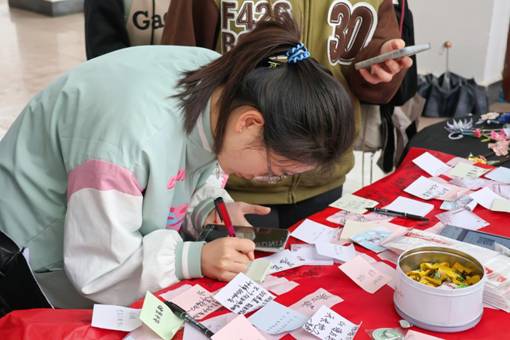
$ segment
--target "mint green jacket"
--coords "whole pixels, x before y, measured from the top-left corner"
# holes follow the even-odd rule
[[[114,304],[128,304],[140,297],[148,290],[154,291],[172,284],[180,279],[201,276],[201,256],[202,242],[183,242],[180,235],[183,230],[196,236],[213,206],[212,198],[225,195],[221,178],[216,178],[217,160],[213,151],[209,107],[205,109],[192,133],[188,136],[183,130],[183,113],[176,98],[177,82],[184,71],[196,69],[219,57],[216,52],[196,47],[146,46],[123,49],[86,62],[58,79],[31,100],[0,143],[0,228],[21,247],[29,248],[31,266],[36,273],[64,270],[72,284],[81,295],[98,302]]]

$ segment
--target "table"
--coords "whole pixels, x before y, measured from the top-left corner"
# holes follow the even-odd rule
[[[406,148],[408,150],[413,147],[417,147],[440,151],[461,157],[467,158],[471,152],[475,155],[486,154],[491,151],[490,150],[487,145],[489,143],[483,143],[478,139],[467,136],[459,140],[450,140],[448,137],[448,133],[445,128],[447,120],[429,126],[420,131],[411,139]],[[508,160],[500,165],[510,168],[510,160]],[[476,121],[479,116],[475,116],[472,120]],[[403,158],[407,152],[405,150],[403,155]]]
[[[276,301],[288,306],[321,287],[336,295],[340,296],[344,301],[334,306],[334,310],[354,323],[363,323],[355,339],[369,339],[365,330],[383,327],[397,327],[400,318],[394,310],[393,301],[393,289],[386,285],[374,294],[366,293],[338,269],[337,265],[323,267],[304,266],[276,274],[297,282],[301,285],[286,294],[277,297]],[[125,333],[90,328],[91,310],[30,310],[13,312],[0,320],[0,339],[21,339],[23,335],[33,339],[43,338],[50,339],[64,338],[69,339],[122,339]],[[360,190],[355,194],[368,198],[377,200],[383,205],[389,203],[399,195],[411,197],[401,190],[425,173],[411,162],[426,149],[412,148],[396,172]],[[460,333],[446,334],[437,333],[416,329],[421,332],[449,339],[504,339],[510,332],[510,315],[502,311],[485,308],[482,320],[475,328]],[[508,214],[492,212],[479,206],[473,211],[491,224],[481,230],[510,237],[510,222]],[[417,225],[415,221],[399,218],[395,218],[392,222],[421,229],[425,229],[435,224],[438,220],[433,216],[439,212],[440,200],[431,200],[435,208],[429,215],[430,223]],[[220,288],[225,284],[208,279],[185,280],[159,292],[159,294],[184,284],[200,284],[211,292]],[[334,208],[328,208],[310,217],[313,220],[334,227],[332,223],[327,222],[326,218],[338,210]],[[428,151],[443,161],[447,161],[454,156],[435,151]],[[363,248],[356,246],[357,250],[368,254],[378,260],[375,254]],[[133,306],[140,307],[142,301],[137,301]],[[223,313],[223,309],[210,315],[212,316]],[[299,243],[294,239],[290,239],[289,243]],[[283,339],[292,339],[289,335]]]

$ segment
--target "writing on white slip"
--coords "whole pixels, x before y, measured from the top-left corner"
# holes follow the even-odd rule
[[[321,339],[336,340],[342,340],[353,339],[357,332],[360,326],[353,323],[332,310],[325,306],[323,306],[304,324],[303,329]]]
[[[450,191],[447,187],[437,182],[422,176],[420,177],[403,190],[406,192],[422,199],[427,200],[437,198],[446,194]]]
[[[263,258],[272,263],[268,270],[268,273],[271,274],[283,271],[297,267],[303,265],[303,262],[298,259],[294,253],[287,249],[284,250],[269,256]]]
[[[123,331],[129,332],[137,328],[142,324],[139,319],[140,309],[137,309],[113,305],[109,305],[95,304],[93,307],[93,312],[91,325],[98,328]]]
[[[199,320],[205,317],[211,313],[219,309],[221,306],[214,298],[212,294],[200,285],[196,284],[196,285],[177,296],[172,298],[171,301],[179,306],[183,309],[193,318]]]
[[[274,299],[274,296],[261,286],[249,278],[244,273],[240,273],[224,287],[214,296],[216,300],[229,310],[238,314],[245,314],[262,307],[266,304]]]
[[[436,216],[443,224],[461,227],[466,229],[477,230],[490,224],[469,210],[464,208],[460,208],[460,209],[448,211],[437,215]]]
[[[306,321],[306,316],[274,301],[271,301],[249,318],[249,321],[259,329],[269,334],[274,335],[292,331],[303,326]]]

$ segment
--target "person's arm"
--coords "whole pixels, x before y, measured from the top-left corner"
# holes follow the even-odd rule
[[[125,24],[124,15],[124,6],[122,0],[85,0],[84,5],[85,33],[86,53],[87,59],[91,59],[109,52],[130,46],[128,34]]]
[[[103,303],[127,305],[143,295],[147,290],[154,291],[168,286],[181,279],[201,277],[201,254],[204,243],[200,242],[184,242],[176,231],[169,229],[159,229],[145,235],[139,233],[143,223],[142,208],[143,202],[142,189],[132,171],[109,162],[89,159],[68,173],[68,196],[64,235],[64,260],[66,273],[77,290],[83,295],[92,300]]]
[[[171,0],[169,9],[166,15],[165,26],[161,42],[161,44],[174,45],[195,46],[207,48],[215,50],[219,28],[220,18],[219,10],[214,0]]]
[[[192,196],[187,215],[185,220],[181,228],[181,232],[186,239],[190,239],[197,240],[204,226],[213,223],[222,223],[216,216],[214,208],[214,199],[221,196],[226,203],[227,209],[234,225],[243,226],[251,226],[244,216],[247,214],[257,214],[262,215],[270,213],[270,208],[242,202],[235,202],[230,195],[224,188],[229,177],[220,169],[207,176],[206,174],[205,180],[199,181],[199,186]]]
[[[212,171],[213,173],[209,175],[205,174],[203,178],[199,180],[198,188],[193,194],[188,209],[188,214],[181,228],[181,231],[185,238],[198,239],[203,227],[208,223],[214,223],[214,199],[221,196],[225,202],[233,202],[232,198],[224,188],[229,177],[220,169]]]
[[[359,52],[351,65],[347,67],[343,67],[343,72],[350,86],[351,91],[361,100],[369,103],[378,104],[382,104],[388,102],[394,96],[400,85],[405,75],[406,69],[394,74],[390,82],[380,82],[376,84],[367,80],[360,71],[354,70],[354,64],[359,61],[367,59],[378,55],[384,52],[394,49],[393,42],[387,43],[391,40],[400,38],[400,33],[393,5],[391,0],[384,0],[379,7],[378,12],[378,23],[372,39],[368,45]],[[382,65],[375,65],[370,70],[376,78],[378,74]]]

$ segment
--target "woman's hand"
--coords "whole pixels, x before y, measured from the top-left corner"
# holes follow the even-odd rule
[[[251,226],[251,224],[246,220],[245,215],[250,214],[265,215],[269,213],[271,209],[260,205],[255,205],[242,202],[229,202],[224,204],[228,211],[231,221],[234,226]],[[206,219],[205,224],[224,224],[218,217],[216,212],[217,211],[213,210]]]
[[[412,59],[409,56],[396,59],[390,59],[378,64],[374,64],[368,69],[360,69],[359,71],[365,80],[369,83],[374,85],[385,82],[390,82],[396,74],[403,70],[410,68],[413,63]],[[381,47],[380,54],[399,49],[405,47],[405,42],[401,39],[392,39],[385,42]]]
[[[250,240],[231,237],[220,238],[205,244],[202,250],[201,260],[202,272],[204,276],[221,281],[229,281],[233,278],[240,272],[245,272],[249,264],[254,258],[255,244]]]
[[[242,202],[230,202],[226,204],[228,212],[231,218],[232,224],[235,226],[251,226],[251,224],[246,220],[245,215],[248,214],[265,215],[269,213],[271,209],[270,208],[259,205],[250,204]]]

